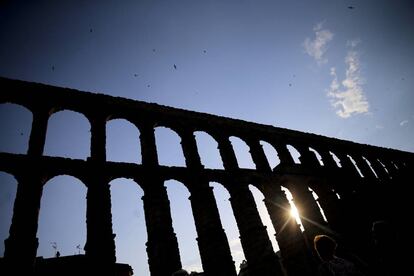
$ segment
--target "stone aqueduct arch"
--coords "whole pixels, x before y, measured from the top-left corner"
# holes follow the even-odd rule
[[[198,238],[198,243],[204,274],[214,276],[236,276],[236,271],[209,182],[222,183],[231,195],[231,204],[239,230],[242,247],[248,264],[249,276],[283,275],[280,263],[289,276],[314,275],[315,259],[310,242],[316,233],[328,233],[335,236],[363,259],[368,252],[369,233],[372,222],[379,219],[386,219],[394,223],[399,230],[403,229],[399,208],[405,207],[395,194],[398,189],[404,194],[402,177],[414,168],[414,154],[395,150],[366,145],[285,129],[115,97],[20,81],[0,78],[0,103],[12,103],[24,106],[34,114],[27,154],[0,153],[0,170],[12,174],[17,180],[18,186],[9,236],[5,241],[4,262],[30,270],[35,260],[38,243],[36,236],[42,188],[47,181],[57,175],[71,175],[81,180],[87,187],[87,238],[85,253],[91,261],[107,264],[115,264],[115,248],[111,217],[110,181],[120,177],[133,179],[142,186],[146,225],[148,233],[147,252],[151,276],[168,276],[181,267],[177,241],[172,225],[169,202],[163,181],[174,179],[183,183],[191,193],[191,202]],[[87,160],[77,160],[43,155],[49,116],[60,110],[69,110],[81,113],[88,119],[91,126],[91,142],[90,155]],[[142,164],[106,162],[106,122],[111,119],[126,119],[140,130]],[[154,132],[155,126],[166,126],[180,135],[186,167],[167,167],[158,164]],[[201,163],[194,135],[196,131],[206,132],[217,141],[224,169],[205,169]],[[281,263],[273,250],[265,228],[260,219],[252,194],[248,188],[251,183],[263,193],[267,209],[276,232],[276,238],[280,248]],[[256,169],[240,169],[232,145],[228,139],[232,136],[238,137],[248,145]],[[302,211],[304,233],[288,213],[289,203],[280,186],[287,187],[291,192],[295,202]],[[281,163],[274,168],[270,167],[260,141],[265,141],[274,147]],[[295,164],[287,145],[293,146],[300,154],[300,164]],[[318,194],[318,201],[329,222],[324,220],[309,188]],[[319,153],[323,166],[316,157],[315,152]],[[340,161],[339,166],[332,155]],[[355,164],[363,176],[356,171]]]

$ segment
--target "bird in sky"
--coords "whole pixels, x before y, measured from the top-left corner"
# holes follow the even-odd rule
[[[55,67],[53,65],[51,68],[53,72],[55,68]]]
[[[177,68],[176,64],[173,65],[174,69],[178,69]]]
[[[348,6],[348,9],[355,9],[355,7],[353,6]]]

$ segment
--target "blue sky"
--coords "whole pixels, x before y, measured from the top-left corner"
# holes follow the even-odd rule
[[[379,146],[414,152],[414,70],[414,35],[412,31],[414,4],[410,1],[361,0],[287,1],[244,0],[206,1],[175,0],[171,1],[62,1],[6,1],[0,5],[0,76],[102,93],[235,118]],[[63,254],[74,254],[77,243],[83,246],[85,186],[78,180],[65,175],[50,180],[45,187],[38,234],[40,240],[39,255],[50,256],[54,254],[50,242],[56,242]],[[114,228],[117,233],[118,260],[133,265],[137,274],[148,275],[144,247],[146,237],[140,188],[130,181],[123,179],[112,182],[114,213]],[[89,153],[89,126],[84,117],[72,112],[56,113],[51,120],[44,154],[84,159]],[[179,223],[190,220],[188,192],[180,183],[165,183],[172,202],[173,217],[185,268],[199,270],[200,263],[195,243],[195,229]],[[31,116],[16,106],[4,105],[0,107],[1,144],[0,151],[26,153]],[[122,120],[108,123],[108,160],[140,162],[137,130]],[[212,183],[236,264],[243,258],[226,192],[219,184]],[[161,163],[168,165],[184,165],[177,137],[163,128],[157,131]],[[0,239],[7,238],[15,182],[11,176],[1,173],[0,208],[1,216]],[[203,161],[211,167],[220,167],[220,158],[214,155],[215,143],[201,135],[198,140]],[[251,165],[242,143],[234,142],[244,168]],[[60,126],[71,121],[70,131]],[[259,206],[261,194],[253,191]],[[69,218],[62,222],[59,216],[62,212]],[[173,140],[177,148],[169,147]],[[66,196],[71,200],[56,200]],[[271,160],[271,152],[265,148]]]

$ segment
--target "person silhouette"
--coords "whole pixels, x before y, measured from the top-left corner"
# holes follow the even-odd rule
[[[363,275],[356,267],[352,262],[336,256],[336,251],[337,245],[336,241],[332,238],[326,235],[316,235],[314,239],[314,247],[321,261],[318,270],[320,276],[361,276]]]

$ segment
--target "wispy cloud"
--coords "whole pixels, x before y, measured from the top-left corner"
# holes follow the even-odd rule
[[[323,29],[323,23],[321,22],[316,25],[313,29],[313,30],[315,34],[315,37],[312,41],[310,38],[306,38],[303,44],[304,49],[307,54],[315,59],[319,65],[327,62],[327,58],[324,56],[326,51],[327,51],[327,43],[333,39],[334,34],[327,29]]]
[[[360,73],[360,64],[358,54],[354,48],[359,43],[356,41],[350,41],[347,45],[351,48],[348,52],[345,59],[346,68],[346,78],[339,83],[335,67],[332,67],[330,73],[333,78],[329,89],[328,90],[328,96],[333,99],[331,102],[334,108],[337,108],[336,114],[343,118],[347,118],[354,114],[367,113],[369,109],[369,104],[365,97],[362,86],[364,82]]]
[[[400,122],[400,126],[404,126],[404,125],[408,124],[409,121],[408,120],[404,120]]]

